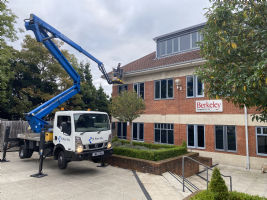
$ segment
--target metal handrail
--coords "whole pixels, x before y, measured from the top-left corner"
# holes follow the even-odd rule
[[[208,172],[209,168],[210,170],[214,170],[213,169],[203,164],[196,160],[191,158],[192,157],[184,156],[183,157],[182,163],[183,171],[183,193],[184,191],[184,158],[186,157],[192,160],[193,161],[194,161],[201,165],[205,167],[207,172],[207,190],[208,188],[208,182],[209,184],[208,177]],[[221,174],[223,177],[229,177],[230,179],[230,191],[232,191],[232,180],[231,176],[228,176]]]

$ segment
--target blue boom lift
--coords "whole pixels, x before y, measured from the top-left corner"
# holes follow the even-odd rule
[[[103,74],[109,84],[122,84],[121,78],[123,73],[122,69],[118,65],[118,69],[116,71],[116,77],[113,77],[111,81],[105,69],[103,63],[101,62],[67,37],[35,15],[31,14],[29,19],[25,20],[25,26],[27,30],[32,30],[38,42],[42,42],[45,46],[51,53],[66,71],[74,81],[73,86],[65,91],[46,102],[41,105],[35,109],[29,112],[24,114],[30,126],[34,133],[40,133],[42,128],[48,123],[42,119],[44,117],[48,114],[52,112],[53,110],[76,94],[80,92],[80,77],[52,40],[54,38],[60,39],[68,44],[91,59],[98,64],[99,69]],[[52,35],[48,35],[49,32]]]

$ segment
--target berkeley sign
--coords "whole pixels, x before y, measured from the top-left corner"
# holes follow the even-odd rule
[[[223,112],[223,107],[222,100],[206,100],[202,101],[196,101],[196,112]]]

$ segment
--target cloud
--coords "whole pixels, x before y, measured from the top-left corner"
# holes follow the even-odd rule
[[[155,43],[152,39],[157,36],[182,29],[205,21],[203,7],[209,7],[209,0],[192,0],[188,1],[176,0],[154,1],[156,0],[118,0],[114,1],[106,0],[80,0],[76,1],[70,0],[38,0],[11,0],[8,6],[18,17],[16,27],[24,28],[24,24],[23,19],[29,18],[30,14],[33,13],[42,19],[75,42],[103,63],[107,72],[111,71],[112,67],[116,67],[119,62],[124,65],[155,51]],[[100,79],[101,73],[98,69],[97,64],[91,61],[91,71],[93,76],[93,80],[97,89],[101,83],[107,95],[113,91],[111,87],[105,80]],[[81,61],[87,58],[68,45],[63,46],[71,52]],[[29,30],[24,33],[19,33],[19,41],[13,43],[14,48],[20,49],[20,43],[22,42],[24,35],[29,34],[33,35]]]

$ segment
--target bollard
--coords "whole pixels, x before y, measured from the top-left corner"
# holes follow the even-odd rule
[[[3,155],[1,160],[0,158],[0,162],[11,162],[8,160],[6,160],[6,153],[8,145],[9,138],[10,132],[10,128],[8,125],[6,128],[5,138],[4,136],[4,140]]]
[[[36,174],[30,175],[30,177],[40,178],[48,175],[46,174],[45,174],[42,172],[43,162],[44,157],[43,156],[45,144],[45,134],[47,130],[48,129],[44,128],[42,130],[41,128],[40,141],[39,152],[40,156],[39,161],[39,172]]]

